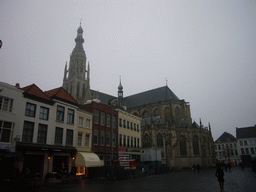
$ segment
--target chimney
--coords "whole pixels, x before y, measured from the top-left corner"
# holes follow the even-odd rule
[[[21,84],[17,83],[14,85],[18,88],[20,88],[20,85]]]

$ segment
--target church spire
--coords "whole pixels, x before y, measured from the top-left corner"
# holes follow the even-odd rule
[[[122,107],[123,103],[123,87],[121,83],[121,75],[120,77],[120,83],[118,87],[118,93],[119,107]]]
[[[77,30],[77,37],[75,39],[76,45],[74,51],[79,51],[84,52],[84,50],[82,44],[84,43],[83,34],[83,30],[81,26],[81,22],[80,21],[80,25],[78,29]]]

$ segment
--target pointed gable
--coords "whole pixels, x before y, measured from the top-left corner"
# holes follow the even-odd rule
[[[225,132],[214,142],[223,142],[236,141],[236,139],[232,134]]]
[[[44,101],[47,102],[52,102],[52,99],[45,94],[39,87],[34,84],[31,84],[31,85],[21,88],[20,89],[24,91],[24,96],[32,99],[44,102]]]
[[[60,88],[56,88],[45,92],[46,95],[52,98],[62,100],[62,101],[77,105],[78,105],[77,101],[62,87],[58,87]]]

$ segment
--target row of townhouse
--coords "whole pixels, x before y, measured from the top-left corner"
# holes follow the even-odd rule
[[[256,156],[256,126],[252,126],[250,127],[236,128],[236,137],[229,133],[225,132],[215,141],[215,154],[216,158],[218,161],[227,163],[230,162],[235,165],[236,165],[240,162],[244,161],[244,158],[248,159],[252,158]]]
[[[69,173],[75,170],[77,175],[87,175],[90,170],[96,167],[112,165],[113,161],[118,159],[120,146],[124,147],[123,142],[128,144],[125,149],[129,153],[130,157],[139,159],[141,142],[140,122],[140,118],[132,115],[122,109],[117,109],[112,106],[104,104],[97,100],[89,101],[83,105],[78,105],[77,101],[65,91],[62,87],[44,92],[34,84],[23,88],[0,82],[0,160],[1,180],[8,177],[12,174],[13,168],[22,172],[29,169],[31,175],[39,174],[43,179],[48,172],[56,175],[59,173]],[[118,123],[121,121],[128,122],[129,126],[127,128]],[[126,138],[128,139],[119,144],[118,138]]]

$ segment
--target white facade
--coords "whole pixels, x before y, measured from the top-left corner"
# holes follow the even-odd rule
[[[18,89],[14,86],[12,86],[6,83],[0,82],[0,91],[1,89],[0,96],[0,122],[1,127],[0,138],[0,149],[5,149],[10,151],[13,152],[15,151],[15,147],[16,141],[13,139],[21,135],[19,133],[20,125],[22,124],[23,120],[21,116],[19,116],[19,113],[22,109],[22,105],[19,104],[24,102],[23,95],[23,91]],[[11,123],[11,128],[9,129],[10,128],[5,129],[6,128],[5,124],[7,121],[7,124]],[[4,133],[3,129],[7,131],[6,135],[4,136],[3,132]],[[7,137],[9,133],[10,134],[8,139]]]
[[[218,141],[214,143],[215,147],[215,154],[216,158],[218,161],[222,161],[226,163],[228,163],[230,161],[235,164],[238,164],[239,160],[238,150],[237,146],[237,142],[231,141],[233,142],[218,142]]]
[[[256,155],[256,139],[255,137],[253,138],[245,138],[237,139],[238,141],[238,151],[239,157],[242,155],[251,155],[251,157],[255,157]]]

